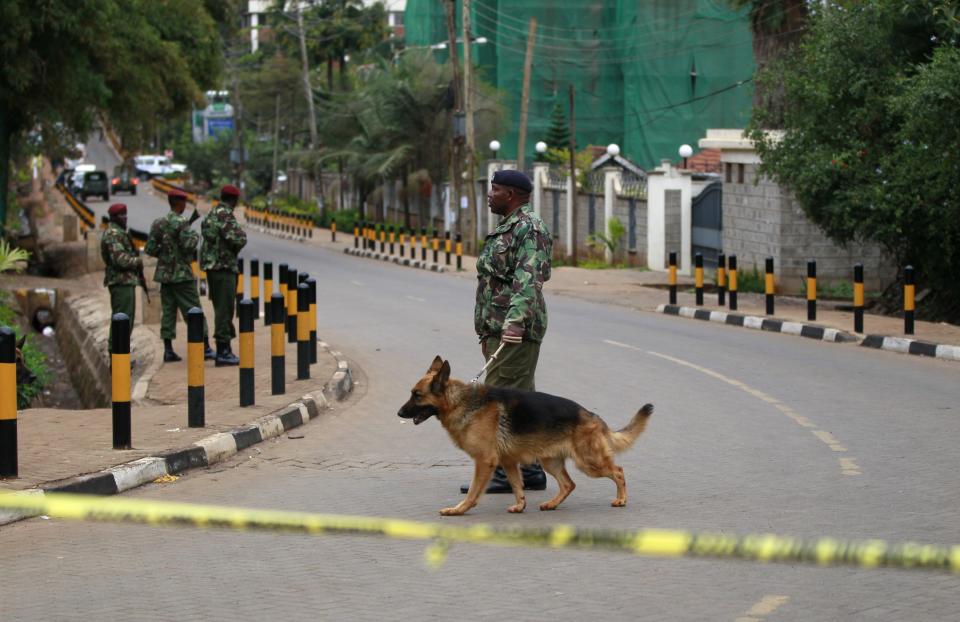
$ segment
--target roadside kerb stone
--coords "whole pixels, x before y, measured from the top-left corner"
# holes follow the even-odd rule
[[[933,343],[914,339],[899,337],[892,337],[880,335],[868,335],[861,341],[861,346],[914,355],[932,357],[947,360],[960,361],[960,346]]]
[[[662,304],[657,307],[657,312],[677,316],[772,332],[778,332],[810,338],[829,342],[846,343],[858,341],[857,337],[845,331],[813,324],[787,321],[761,317],[666,304]]]
[[[447,272],[447,267],[440,264],[413,258],[397,256],[386,253],[381,253],[367,249],[355,249],[351,247],[345,247],[343,253],[355,256],[389,262],[399,265],[437,272]]]

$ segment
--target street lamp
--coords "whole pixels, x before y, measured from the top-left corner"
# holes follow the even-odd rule
[[[691,146],[687,144],[682,144],[679,149],[678,152],[681,158],[683,158],[683,168],[687,168],[687,159],[693,155],[693,150]]]
[[[493,159],[497,159],[497,152],[501,149],[501,144],[498,140],[494,139],[489,144],[489,148],[493,154]]]
[[[537,160],[542,162],[543,158],[543,154],[547,151],[547,144],[543,141],[538,141],[535,145],[535,150],[537,153]]]
[[[612,158],[614,158],[619,155],[620,149],[618,145],[614,143],[612,143],[607,146],[606,151],[608,155]]]

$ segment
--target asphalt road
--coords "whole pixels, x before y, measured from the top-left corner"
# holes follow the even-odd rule
[[[508,496],[487,496],[466,517],[441,519],[462,524],[543,525],[556,523],[619,528],[659,527],[711,531],[959,543],[956,437],[959,431],[956,364],[625,310],[552,295],[548,288],[549,327],[537,375],[538,389],[575,399],[619,428],[646,401],[657,405],[650,427],[632,451],[621,456],[631,499],[626,509],[610,508],[614,485],[570,470],[579,487],[555,513],[539,513],[535,506],[556,490],[528,493],[527,513],[507,515]],[[424,544],[357,537],[311,537],[75,523],[37,519],[0,528],[0,549],[9,569],[0,585],[0,619],[464,619],[581,620],[586,618],[672,620],[958,620],[960,577],[925,572],[847,569],[700,560],[654,560],[606,553],[504,549],[457,545],[439,571],[423,563]],[[351,358],[359,385],[350,401],[304,429],[305,438],[272,441],[211,470],[190,473],[173,484],[147,486],[127,496],[184,501],[440,521],[437,511],[459,499],[457,488],[473,471],[470,463],[432,419],[416,427],[395,414],[436,353],[450,360],[455,378],[470,379],[483,365],[472,329],[473,281],[383,264],[253,233],[243,256],[289,263],[319,279],[319,336]],[[143,229],[164,210],[162,201],[144,192],[129,199],[131,225]]]

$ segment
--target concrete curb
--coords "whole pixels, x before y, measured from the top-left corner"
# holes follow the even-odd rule
[[[337,359],[338,368],[320,392],[307,394],[296,401],[248,424],[237,427],[227,432],[220,432],[204,438],[184,448],[166,451],[96,472],[45,484],[39,487],[22,491],[27,494],[44,494],[48,492],[65,492],[85,494],[112,495],[152,482],[161,477],[180,473],[193,468],[210,466],[230,458],[242,450],[318,418],[323,410],[330,408],[329,393],[337,402],[345,399],[353,389],[353,383],[349,365],[339,352],[331,350],[325,342],[317,343]],[[13,511],[0,511],[0,526],[34,516],[33,514]]]
[[[395,264],[437,272],[447,272],[447,267],[441,264],[425,261],[381,253],[364,249],[356,249],[348,247],[343,250],[346,254],[378,260],[390,262]]]
[[[857,338],[846,331],[810,324],[773,319],[704,309],[665,304],[657,306],[657,312],[665,314],[678,316],[773,332],[780,332],[824,341],[841,343],[856,342]]]
[[[890,337],[879,335],[867,335],[860,344],[862,346],[902,353],[939,358],[947,360],[960,361],[960,346],[946,345],[899,337]]]
[[[262,227],[256,227],[256,230],[260,233],[267,234],[279,238],[303,243],[311,239],[306,237],[283,232],[278,230]]]

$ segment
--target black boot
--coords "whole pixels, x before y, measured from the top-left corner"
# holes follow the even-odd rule
[[[544,490],[546,487],[546,479],[545,474],[539,463],[527,466],[521,466],[521,472],[523,479],[523,486],[524,490]],[[500,466],[497,466],[485,492],[488,494],[495,494],[512,493],[512,489],[506,477],[505,473]],[[462,494],[466,494],[469,489],[469,485],[462,485],[460,489]]]
[[[163,358],[164,362],[177,362],[183,359],[173,350],[172,343],[172,339],[164,339],[164,354]]]
[[[217,342],[217,352],[215,362],[215,367],[226,366],[234,366],[239,365],[239,358],[232,353],[229,342]]]
[[[215,360],[217,355],[211,347],[209,343],[209,339],[205,337],[204,342],[204,360]]]

